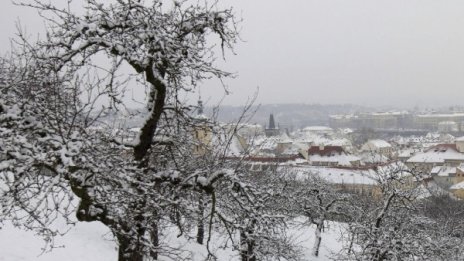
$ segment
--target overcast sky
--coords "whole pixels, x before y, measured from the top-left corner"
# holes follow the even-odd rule
[[[223,68],[238,73],[238,78],[226,81],[232,93],[225,98],[224,104],[240,105],[259,88],[258,103],[266,104],[271,103],[352,103],[364,105],[425,106],[437,106],[460,105],[464,100],[464,1],[412,0],[293,0],[289,1],[263,0],[224,0],[225,4],[231,5],[244,20],[241,25],[243,42],[238,44],[235,56],[228,56]],[[0,46],[5,52],[9,47],[9,39],[15,32],[14,23],[19,18],[30,33],[40,29],[41,23],[33,11],[13,6],[8,0],[3,0],[0,9]],[[213,101],[224,92],[217,81],[205,82],[201,89],[203,98]]]

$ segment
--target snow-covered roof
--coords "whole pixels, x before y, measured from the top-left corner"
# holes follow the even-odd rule
[[[345,138],[340,138],[342,139],[336,139],[328,141],[325,145],[334,146],[352,146],[352,145],[351,141]]]
[[[464,117],[464,113],[462,111],[461,113],[457,113],[441,114],[428,114],[416,115],[417,117],[426,118],[432,118],[436,117],[440,118],[455,117]]]
[[[277,144],[278,138],[276,137],[269,137],[265,139],[259,144],[259,148],[262,150],[273,150],[277,148]]]
[[[254,141],[254,145],[255,143],[256,147],[262,150],[275,150],[277,147],[279,143],[293,143],[293,141],[287,134],[283,133],[283,134],[277,136],[265,137],[257,137]]]
[[[286,149],[282,152],[282,155],[297,155],[299,154],[301,149],[299,147],[295,146],[292,146]]]
[[[319,136],[321,135],[316,135],[308,133],[304,133],[306,134],[301,135],[294,140],[294,142],[299,143],[304,143],[314,145],[325,145],[329,143],[330,143],[331,140],[327,138],[323,137]]]
[[[461,182],[453,185],[448,189],[453,190],[459,190],[464,189],[464,181]]]
[[[440,144],[431,148],[424,152],[416,154],[406,161],[412,163],[443,163],[447,160],[460,161],[464,161],[464,153],[457,152],[455,144]]]
[[[368,144],[376,148],[388,148],[392,147],[391,144],[384,140],[378,139],[372,139],[374,140],[369,140],[366,144],[366,145]]]
[[[442,177],[448,177],[452,176],[456,174],[456,167],[438,166],[436,166],[432,168],[431,173],[432,175],[436,175]]]
[[[226,156],[231,157],[237,157],[243,154],[244,150],[237,136],[234,135],[231,139],[228,149],[226,152]]]
[[[305,131],[332,131],[333,129],[329,127],[325,126],[310,126],[306,127],[302,130]]]
[[[456,137],[455,141],[464,141],[464,136],[462,136],[457,138]]]
[[[338,163],[338,165],[343,166],[352,166],[351,162],[358,161],[360,161],[360,158],[356,156],[350,155],[348,155],[344,153],[340,154],[339,154],[331,156],[322,156],[317,154],[315,155],[310,155],[309,157],[309,161],[312,162],[325,162]]]
[[[414,154],[415,150],[413,149],[403,149],[405,150],[400,150],[398,154],[398,157],[401,158],[408,158],[412,156]]]
[[[330,183],[335,184],[355,184],[374,185],[378,183],[372,178],[364,174],[363,171],[355,170],[344,169],[332,168],[321,167],[311,166],[306,166],[302,167],[294,168],[297,170],[297,174],[300,178],[304,178],[304,176],[311,175],[317,175],[325,180]]]

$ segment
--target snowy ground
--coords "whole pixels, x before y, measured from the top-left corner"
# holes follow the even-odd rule
[[[111,240],[111,236],[107,228],[103,225],[94,221],[93,223],[79,223],[75,226],[63,237],[59,236],[55,238],[55,244],[62,247],[53,249],[52,251],[43,253],[44,241],[39,237],[35,236],[33,232],[19,230],[6,222],[0,231],[0,261],[19,261],[27,260],[50,261],[60,261],[64,260],[69,261],[112,261],[117,260],[117,247],[115,242]],[[319,258],[315,258],[311,256],[311,250],[314,238],[314,231],[312,227],[295,227],[290,230],[292,236],[300,246],[304,248],[305,260],[309,260],[328,261],[333,252],[337,252],[341,249],[342,245],[339,239],[343,226],[339,223],[330,223],[328,229],[326,229],[322,235],[321,253]],[[189,259],[198,261],[203,260],[207,253],[204,246],[193,243],[180,239],[176,239],[172,246],[181,246],[185,249],[191,252]],[[236,253],[230,249],[220,249],[215,253],[219,260],[238,260]]]
[[[117,254],[115,241],[111,241],[111,236],[108,234],[109,230],[103,225],[94,221],[93,223],[79,223],[63,236],[59,236],[55,237],[55,245],[59,248],[55,248],[50,252],[43,252],[42,250],[45,245],[44,240],[40,237],[36,236],[32,231],[26,231],[16,228],[10,223],[5,223],[0,232],[0,261],[26,261],[30,260],[47,261],[89,261],[93,260],[104,261],[112,261],[117,260]]]
[[[291,229],[290,232],[292,236],[300,239],[297,241],[298,245],[304,248],[304,260],[313,260],[324,261],[333,260],[329,257],[332,257],[339,252],[342,248],[342,243],[340,239],[344,229],[343,223],[330,222],[327,227],[322,234],[322,239],[319,258],[316,258],[311,255],[314,239],[314,226],[301,228],[302,227],[296,227]]]

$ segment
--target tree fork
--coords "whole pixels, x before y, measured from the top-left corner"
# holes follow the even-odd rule
[[[154,100],[153,109],[152,107],[151,114],[148,119],[145,123],[141,130],[139,143],[134,147],[134,158],[138,161],[142,161],[146,155],[151,146],[152,142],[154,136],[162,113],[164,108],[166,96],[166,85],[154,75],[153,66],[149,66],[145,71],[146,76],[146,80],[152,85],[155,91],[150,98]],[[163,68],[161,69],[157,69],[160,73],[161,77],[164,77],[165,73],[165,69]]]

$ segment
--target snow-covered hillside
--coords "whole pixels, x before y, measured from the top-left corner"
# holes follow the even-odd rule
[[[79,223],[71,228],[69,232],[63,236],[57,236],[55,239],[55,246],[60,247],[47,252],[43,252],[44,242],[41,238],[36,236],[33,232],[21,230],[6,222],[0,231],[0,261],[26,261],[30,260],[47,261],[113,261],[117,260],[117,245],[112,239],[108,229],[103,225],[94,221],[93,223]],[[292,237],[303,250],[305,256],[304,260],[309,260],[328,261],[332,252],[341,250],[342,245],[339,239],[343,226],[339,223],[329,223],[328,228],[323,232],[322,239],[321,254],[319,258],[315,258],[311,256],[311,249],[313,244],[314,232],[313,228],[303,227],[293,227],[290,231]],[[192,242],[188,242],[182,238],[178,239],[175,235],[172,240],[172,247],[181,247],[189,252],[190,259],[197,261],[204,260],[207,254],[205,247]],[[217,249],[216,256],[221,260],[239,260],[237,253],[229,249]]]
[[[0,254],[0,261],[26,261],[30,260],[45,261],[89,261],[93,260],[104,261],[110,261],[117,260],[117,247],[115,242],[111,240],[111,235],[105,226],[96,222],[90,223],[79,223],[71,228],[69,232],[63,236],[59,236],[55,237],[55,247],[52,251],[44,252],[42,250],[45,245],[44,240],[40,237],[36,236],[34,232],[21,230],[15,227],[10,223],[5,223],[0,232],[0,243],[1,247]]]

